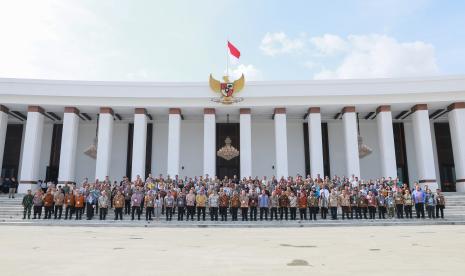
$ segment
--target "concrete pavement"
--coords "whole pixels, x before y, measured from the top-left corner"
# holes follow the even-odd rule
[[[34,226],[26,227],[1,225],[0,230],[0,263],[1,275],[130,275],[267,275],[422,275],[464,275],[465,226],[458,225],[444,226],[425,225],[421,226],[324,227],[312,228],[205,228],[151,228],[117,227],[58,227]]]

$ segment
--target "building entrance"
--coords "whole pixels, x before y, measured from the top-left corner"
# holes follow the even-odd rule
[[[225,145],[225,141],[228,136],[231,140],[231,145],[239,151],[240,151],[240,127],[239,123],[216,123],[216,149],[217,151]],[[227,160],[217,155],[216,158],[216,170],[217,176],[221,179],[225,177],[231,178],[235,175],[240,178],[240,156]]]

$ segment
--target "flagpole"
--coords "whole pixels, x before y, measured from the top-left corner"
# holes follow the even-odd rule
[[[227,53],[227,74],[226,74],[229,79],[229,50],[228,45],[227,43],[227,48],[226,47]],[[229,41],[227,38],[227,42],[228,44],[229,43]]]

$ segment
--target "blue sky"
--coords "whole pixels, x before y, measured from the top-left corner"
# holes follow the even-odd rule
[[[189,1],[185,0],[93,1],[88,0],[76,1],[45,0],[39,1],[14,1],[0,0],[0,77],[140,81],[206,81],[210,72],[219,78],[225,71],[227,37],[243,53],[239,61],[232,61],[231,71],[234,76],[244,72],[248,80],[286,80],[399,77],[463,74],[465,66],[465,1],[402,0],[361,1],[293,1],[255,0]]]

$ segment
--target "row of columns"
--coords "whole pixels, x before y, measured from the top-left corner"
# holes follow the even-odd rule
[[[421,183],[427,184],[434,189],[437,185],[429,118],[427,104],[418,104],[411,108],[414,143],[418,177]],[[38,106],[29,106],[28,110],[21,168],[20,192],[24,192],[35,184],[39,175],[39,165],[44,123],[44,110]],[[74,107],[65,107],[60,158],[59,183],[75,182],[75,165],[79,120],[79,110]],[[379,106],[376,111],[382,176],[396,178],[397,171],[391,112],[390,106]],[[449,106],[449,119],[457,180],[457,191],[465,191],[465,130],[459,123],[465,121],[465,103],[454,103]],[[113,129],[113,110],[108,107],[101,107],[99,112],[96,172],[96,178],[103,179],[108,175],[110,170]],[[347,106],[342,109],[343,133],[345,149],[347,175],[360,177],[360,163],[358,149],[357,117],[355,107]],[[309,134],[310,170],[313,177],[324,175],[322,138],[320,107],[310,107],[308,111],[307,121]],[[138,175],[145,179],[145,167],[147,119],[147,111],[143,108],[136,108],[134,116],[134,138],[132,156],[132,179]],[[180,108],[170,108],[169,113],[167,172],[171,176],[179,174],[180,159],[181,125],[182,114]],[[274,113],[276,162],[275,167],[277,177],[288,176],[288,165],[286,108],[275,108]],[[204,174],[216,175],[216,118],[215,109],[204,108]],[[241,147],[240,168],[242,176],[252,176],[251,109],[242,108],[240,112],[240,143]],[[0,154],[3,154],[8,120],[8,108],[0,105]]]

